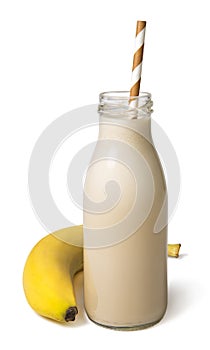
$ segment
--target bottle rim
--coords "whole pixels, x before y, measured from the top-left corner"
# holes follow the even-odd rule
[[[103,92],[99,94],[99,100],[101,100],[101,99],[109,101],[110,100],[130,100],[130,92],[128,91],[124,91],[124,90],[122,91],[109,91]],[[132,96],[132,101],[133,99],[138,100],[140,100],[145,98],[150,99],[152,98],[151,93],[145,92],[140,92],[138,96]]]

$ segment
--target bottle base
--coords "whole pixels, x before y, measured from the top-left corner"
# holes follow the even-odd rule
[[[92,319],[88,314],[86,311],[86,313],[87,315],[90,320],[91,321],[97,325],[101,326],[105,328],[107,328],[118,331],[129,331],[142,330],[153,326],[160,322],[164,316],[164,315],[159,319],[155,321],[148,323],[139,325],[127,326],[110,325],[101,323]]]

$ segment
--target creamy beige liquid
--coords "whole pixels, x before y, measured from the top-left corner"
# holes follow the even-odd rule
[[[158,322],[164,315],[167,303],[167,226],[163,224],[167,219],[167,213],[166,192],[166,187],[163,173],[158,156],[151,142],[150,127],[150,118],[144,118],[140,120],[122,120],[119,125],[112,124],[111,119],[105,118],[101,120],[109,123],[100,126],[99,140],[109,140],[110,146],[100,153],[102,145],[97,146],[87,173],[84,190],[89,199],[97,204],[105,201],[107,197],[106,188],[106,183],[114,180],[120,187],[120,197],[116,204],[109,210],[97,213],[89,213],[84,210],[84,241],[87,246],[84,249],[84,288],[85,308],[89,318],[100,324],[112,327],[144,327]],[[132,148],[143,157],[144,161],[138,160],[138,156],[132,160],[129,153],[123,152],[114,144],[113,140],[117,140]],[[136,218],[142,217],[142,223],[139,228],[138,220],[131,215],[136,199],[136,190],[138,185],[140,189],[140,202],[134,213]],[[161,218],[159,222],[161,229],[160,233],[154,233],[154,229],[161,211]],[[117,160],[129,156],[129,165]],[[99,237],[94,246],[91,234]],[[137,162],[140,169],[132,171]],[[104,155],[98,161],[98,154]],[[148,170],[144,164],[148,163]],[[101,227],[106,229],[100,231]]]

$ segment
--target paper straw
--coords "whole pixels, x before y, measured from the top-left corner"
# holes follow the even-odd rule
[[[141,74],[142,68],[143,57],[144,43],[145,34],[146,26],[146,22],[144,21],[137,21],[136,29],[135,48],[133,60],[132,75],[131,83],[130,96],[130,105],[132,106],[136,106],[137,102],[135,99],[132,99],[132,96],[138,96],[140,91]]]

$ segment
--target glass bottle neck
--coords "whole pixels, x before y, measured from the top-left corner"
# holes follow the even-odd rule
[[[125,137],[127,138],[128,133],[131,137],[134,132],[140,136],[145,138],[149,141],[151,142],[152,141],[151,132],[151,119],[150,117],[146,117],[139,119],[125,119],[111,118],[106,116],[102,115],[100,115],[99,126],[99,139],[122,139],[122,142]]]
[[[99,95],[100,100],[98,109],[100,114],[99,127],[99,138],[122,138],[126,135],[126,139],[129,133],[131,138],[134,131],[138,134],[151,141],[151,121],[152,105],[151,94],[147,93],[142,93],[138,96],[130,98],[129,92],[123,91],[117,92],[105,92]]]

